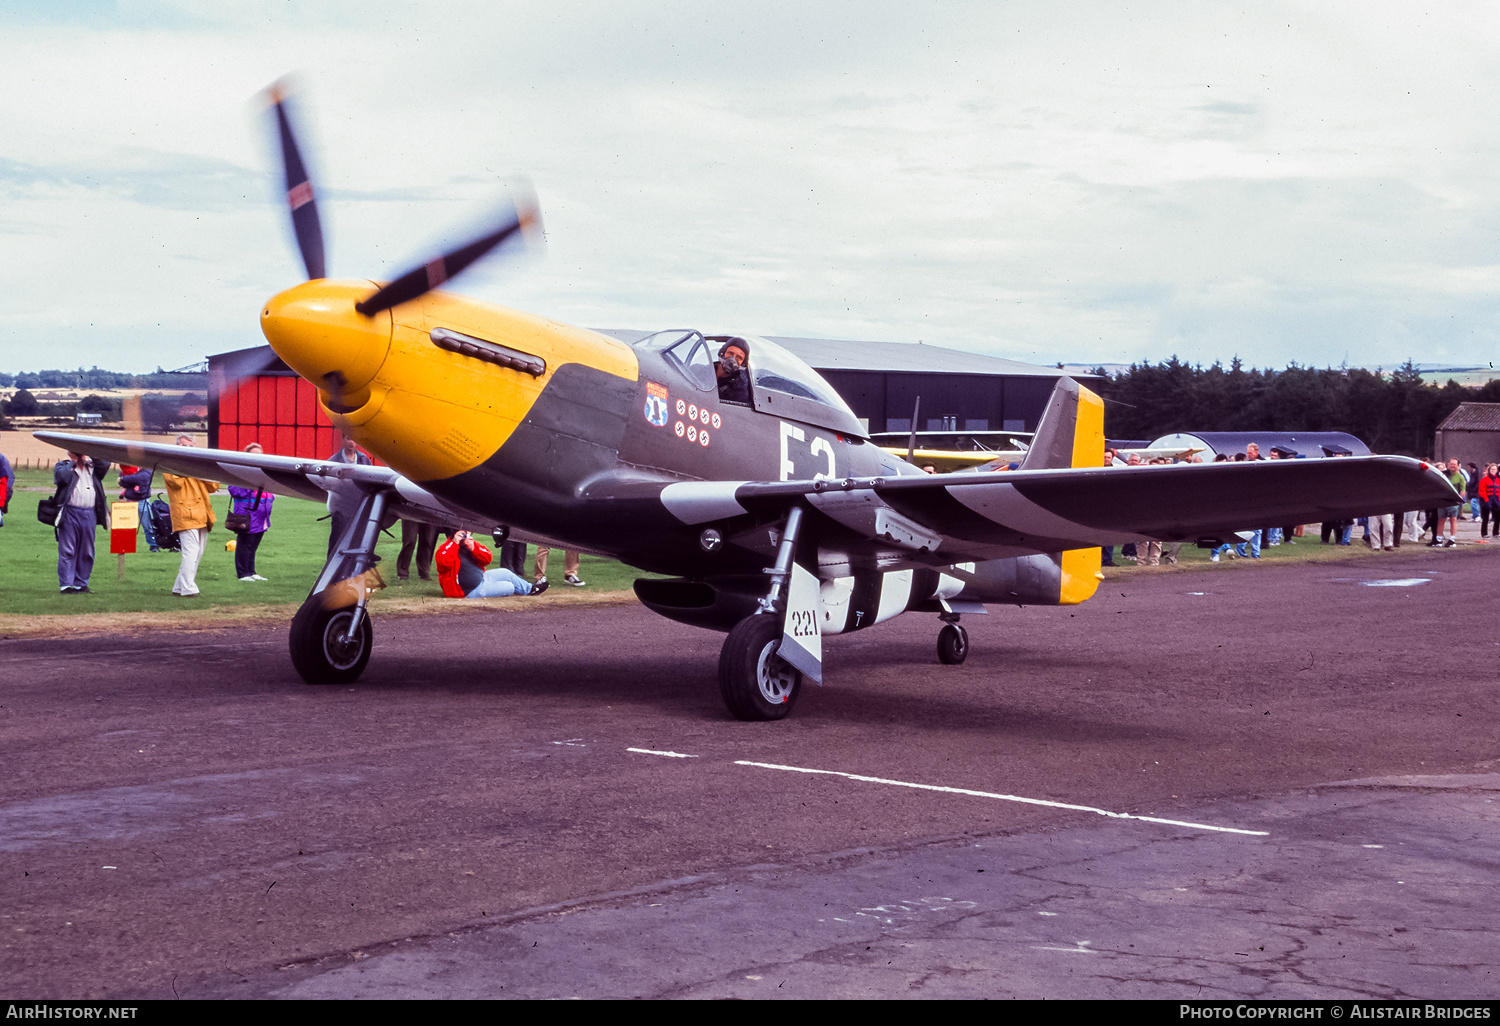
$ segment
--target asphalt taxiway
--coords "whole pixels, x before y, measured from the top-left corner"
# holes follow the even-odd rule
[[[7,997],[514,996],[807,996],[1494,997],[1500,861],[1500,751],[1493,557],[1478,548],[1320,563],[1135,574],[1109,579],[1089,604],[965,616],[974,650],[961,668],[936,663],[934,616],[914,616],[827,643],[827,687],[806,687],[790,720],[750,725],[727,719],[716,694],[717,635],[666,622],[635,606],[494,611],[377,621],[375,657],[357,685],[311,689],[295,679],[279,628],[0,641],[6,679],[0,709],[0,974]]]

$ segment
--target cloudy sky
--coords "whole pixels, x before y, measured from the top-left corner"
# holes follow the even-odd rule
[[[0,370],[87,365],[145,371],[259,343],[259,304],[303,275],[285,224],[259,92],[293,72],[306,151],[318,184],[333,276],[387,278],[474,229],[515,179],[529,179],[541,201],[548,242],[538,257],[493,260],[459,282],[461,292],[587,326],[647,329],[673,327],[939,344],[1041,363],[1243,359],[1256,366],[1424,363],[1484,365],[1494,358],[1500,290],[1500,8],[1494,5],[1316,4],[1092,3],[587,2],[211,0],[10,0],[0,8]]]

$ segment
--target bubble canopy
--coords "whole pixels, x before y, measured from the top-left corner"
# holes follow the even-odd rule
[[[648,335],[631,344],[637,348],[657,351],[700,391],[713,391],[716,383],[713,363],[715,354],[711,352],[708,340],[698,331],[691,329],[668,329]]]
[[[671,329],[649,335],[633,343],[634,347],[662,352],[699,390],[708,391],[714,387],[713,361],[722,345],[732,339],[742,339],[748,348],[752,404],[758,411],[833,429],[843,434],[862,438],[866,433],[850,408],[832,387],[806,363],[781,346],[759,336],[705,336],[693,329]]]

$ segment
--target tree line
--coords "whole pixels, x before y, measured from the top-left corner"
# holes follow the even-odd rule
[[[1210,367],[1190,366],[1174,356],[1166,362],[1137,364],[1114,374],[1095,368],[1103,383],[1099,390],[1105,402],[1105,432],[1109,438],[1149,440],[1179,431],[1259,431],[1276,432],[1343,431],[1358,437],[1378,453],[1431,457],[1435,427],[1462,402],[1500,402],[1500,379],[1473,390],[1451,380],[1441,387],[1424,383],[1412,361],[1387,374],[1348,368],[1314,369],[1293,364],[1282,370],[1245,369],[1237,357],[1227,370],[1218,361]]]
[[[40,388],[97,389],[202,389],[206,387],[207,375],[164,370],[159,367],[154,373],[134,374],[107,371],[96,366],[88,369],[66,370],[58,369],[16,373],[0,372],[0,388],[36,389]]]

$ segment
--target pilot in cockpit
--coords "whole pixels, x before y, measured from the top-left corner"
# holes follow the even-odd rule
[[[748,343],[738,337],[725,342],[719,351],[715,369],[720,400],[748,405],[750,401],[748,366]]]

